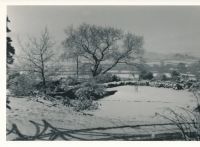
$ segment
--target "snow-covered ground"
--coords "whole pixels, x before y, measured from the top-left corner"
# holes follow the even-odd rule
[[[28,121],[31,120],[41,123],[41,120],[45,119],[55,127],[70,129],[79,129],[99,127],[104,127],[126,125],[132,125],[154,123],[163,123],[164,120],[159,117],[155,116],[155,113],[165,114],[166,108],[170,108],[179,111],[180,109],[176,107],[190,107],[192,108],[195,104],[195,99],[191,93],[186,91],[177,91],[172,89],[149,87],[143,86],[139,87],[131,86],[119,86],[121,87],[110,88],[107,90],[118,90],[115,94],[107,97],[103,99],[99,100],[100,105],[99,109],[91,111],[79,112],[75,112],[71,109],[66,107],[60,106],[56,107],[47,102],[45,104],[30,100],[27,98],[15,98],[11,97],[10,100],[11,101],[10,105],[12,109],[7,111],[7,128],[10,128],[13,123],[17,124],[22,133],[32,135],[35,133],[35,129],[33,125]],[[152,129],[155,131],[159,131],[155,128],[146,128],[146,130],[142,129],[141,130],[123,129],[111,130],[118,133],[122,132],[141,133],[152,132]],[[14,137],[10,134],[7,139],[9,140]],[[89,138],[95,137],[91,135]]]
[[[195,107],[196,101],[196,100],[191,92],[180,90],[176,90],[164,88],[160,88],[144,86],[118,86],[120,87],[109,88],[109,90],[118,90],[115,94],[100,100],[101,105],[99,109],[92,112],[90,112],[96,116],[98,116],[106,118],[113,118],[123,120],[131,120],[144,121],[148,122],[157,121],[154,117],[156,113],[164,114],[167,109],[169,108],[175,110],[177,111],[175,112],[181,111],[180,107],[188,108],[189,106],[191,109]]]

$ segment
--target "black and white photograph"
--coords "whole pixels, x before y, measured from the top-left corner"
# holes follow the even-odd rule
[[[174,5],[91,5],[50,5],[8,5],[6,9],[6,102],[6,141],[13,141],[200,141],[200,5],[186,5],[182,6]]]

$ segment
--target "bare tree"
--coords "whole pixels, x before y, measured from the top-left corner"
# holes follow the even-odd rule
[[[70,41],[72,40],[68,39],[70,40],[63,41],[62,44],[64,46],[65,50],[63,54],[62,55],[62,59],[71,59],[76,62],[76,75],[78,79],[79,73],[79,64],[81,56],[83,54],[81,49],[80,49],[76,46],[74,46]],[[66,30],[66,34],[68,34],[72,35],[73,31],[73,26],[70,26],[68,30]]]
[[[121,30],[110,27],[104,27],[93,25],[85,24],[81,24],[76,30],[72,27],[69,28],[66,32],[67,37],[66,38],[63,43],[64,47],[66,48],[68,52],[72,52],[75,56],[76,57],[82,57],[84,62],[90,63],[90,71],[92,72],[92,76],[94,77],[100,75],[100,74],[104,74],[110,70],[114,67],[119,63],[128,63],[131,61],[135,60],[142,49],[143,43],[143,38],[130,33],[126,34],[124,34]],[[105,63],[109,64],[109,67],[105,66]]]
[[[42,86],[45,94],[46,92],[46,83],[47,77],[52,69],[52,67],[51,62],[52,64],[54,54],[53,49],[52,49],[55,43],[52,40],[49,34],[49,32],[47,28],[45,28],[43,32],[41,34],[40,38],[38,39],[34,37],[29,37],[29,38],[28,42],[24,45],[19,41],[20,46],[25,55],[25,56],[21,57],[25,60],[26,67],[28,67],[28,70],[34,73],[37,73],[42,81]]]

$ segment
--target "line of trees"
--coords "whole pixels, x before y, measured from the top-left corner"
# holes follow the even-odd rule
[[[12,39],[8,36],[7,36],[6,40],[7,39],[6,54],[6,58],[7,74],[7,86],[8,88],[8,83],[10,79],[9,75],[8,74],[8,70],[9,66],[7,65],[13,64],[14,60],[15,48],[11,45],[12,41]],[[11,31],[8,26],[8,23],[10,23],[10,21],[8,17],[7,18],[6,22],[7,28],[6,26],[7,35],[10,31],[11,33]],[[9,105],[10,102],[8,96],[6,98],[6,108],[11,109],[11,107]]]
[[[8,36],[7,37],[7,64],[12,64],[14,62],[14,58],[13,57],[15,53],[15,49],[14,48],[11,44],[12,43],[12,39]],[[11,31],[8,27],[8,23],[10,23],[10,21],[8,17],[7,16],[7,21],[6,19],[7,25],[7,33],[11,32]]]

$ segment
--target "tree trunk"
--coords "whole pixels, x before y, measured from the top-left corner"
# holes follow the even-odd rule
[[[95,64],[92,70],[92,76],[94,77],[98,76],[101,72],[101,69],[102,71],[100,64],[100,60],[99,62],[96,58],[95,63]]]
[[[96,73],[96,71],[92,71],[92,76],[95,77],[99,74]]]
[[[76,61],[76,65],[77,63],[76,68],[76,75],[78,80],[79,76],[79,56],[77,56]]]
[[[42,71],[42,80],[44,93],[46,94],[46,79],[45,78],[44,71]]]
[[[46,80],[44,72],[44,67],[45,69],[44,65],[43,54],[41,53],[40,57],[41,55],[41,61],[42,65],[41,72],[42,79],[43,87],[44,94],[46,94]]]
[[[95,65],[93,70],[92,71],[92,76],[95,77],[99,75],[98,69],[98,65]]]

